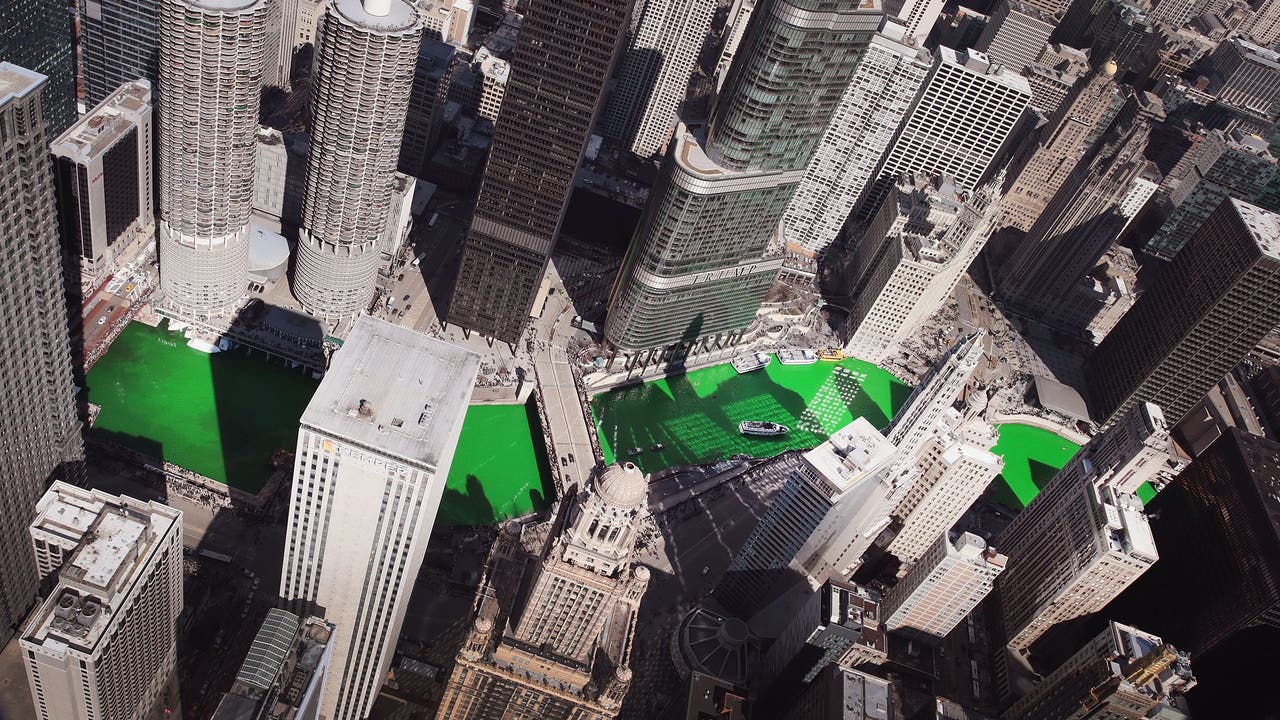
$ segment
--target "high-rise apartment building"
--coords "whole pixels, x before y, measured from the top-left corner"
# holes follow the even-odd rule
[[[1133,627],[1114,622],[1041,681],[1002,715],[1009,720],[1073,720],[1085,718],[1151,718],[1184,719],[1190,717],[1183,693],[1195,685],[1189,657],[1158,637]]]
[[[68,3],[57,0],[34,0],[26,2],[8,2],[0,7],[0,60],[42,75],[45,79],[41,95],[41,115],[47,126],[46,135],[51,138],[59,135],[74,123],[77,117],[76,100],[76,51],[73,33],[74,15]]]
[[[500,112],[510,76],[510,63],[494,54],[486,48],[482,47],[474,54],[473,63],[478,68],[481,79],[481,88],[476,115],[496,124]]]
[[[733,340],[753,319],[782,262],[782,253],[769,251],[777,241],[781,218],[882,16],[879,4],[844,0],[829,5],[812,0],[767,0],[757,8],[705,128],[681,124],[619,273],[610,298],[605,339],[615,351],[626,354],[663,348],[681,352],[710,338]]]
[[[72,477],[84,455],[74,396],[72,352],[81,352],[70,343],[52,172],[43,108],[50,106],[42,95],[47,83],[45,76],[7,62],[0,62],[0,201],[0,234],[16,260],[0,270],[0,288],[13,299],[0,314],[0,396],[12,399],[13,406],[24,410],[0,414],[0,446],[5,447],[0,477],[0,641],[7,642],[36,599],[37,577],[26,535],[26,526],[51,478]],[[77,306],[73,315],[79,321]]]
[[[914,454],[900,457],[898,463],[899,478],[895,484],[899,489],[892,513],[900,526],[887,550],[904,562],[914,563],[928,551],[939,535],[944,535],[977,500],[1003,468],[1003,459],[989,450],[999,440],[994,428],[976,417],[965,421],[958,411],[950,410],[934,429],[934,435],[922,444]]]
[[[395,175],[424,24],[416,3],[405,0],[339,0],[328,4],[321,19],[311,84],[312,134],[292,290],[307,312],[331,321],[350,317],[366,309],[372,299],[381,258],[378,242],[387,221]]]
[[[1160,408],[1152,403],[1143,402],[1135,405],[1105,431],[1097,435],[1080,450],[1074,462],[1088,463],[1097,482],[1107,483],[1121,493],[1136,494],[1143,484],[1162,485],[1186,467],[1186,460],[1174,445],[1169,426]]]
[[[951,176],[960,188],[978,188],[993,159],[1017,124],[1031,99],[1031,91],[1026,79],[975,51],[960,53],[944,46],[935,51],[933,66],[923,88],[873,175],[872,183],[855,208],[855,217],[864,220],[874,215],[895,181],[905,173],[920,173]]]
[[[704,40],[709,31],[716,4],[711,0],[641,0],[633,10],[626,48],[620,58],[613,89],[601,117],[601,125],[605,135],[640,157],[648,158],[664,150],[677,121],[677,112],[682,104]]]
[[[929,54],[917,45],[909,44],[901,26],[887,19],[879,33],[872,37],[857,68],[856,74],[848,85],[783,217],[784,238],[789,249],[812,255],[820,254],[838,238],[855,203],[865,190],[882,155],[894,136],[930,68]]]
[[[272,608],[268,612],[229,691],[223,695],[211,720],[319,720],[319,703],[329,673],[335,627],[319,617],[301,618],[285,610]]]
[[[136,80],[118,88],[52,143],[50,148],[55,157],[57,187],[61,202],[63,241],[69,256],[78,258],[80,277],[67,279],[71,283],[103,280],[116,269],[116,258],[123,249],[154,239],[153,167],[153,110],[151,86],[147,80]]]
[[[333,649],[333,671],[321,702],[321,714],[331,720],[356,720],[367,717],[390,665],[415,579],[421,567],[479,364],[477,355],[384,321],[363,317],[357,321],[301,417],[280,596],[299,613],[320,613],[337,628]]]
[[[847,513],[884,514],[888,491],[877,479],[895,454],[892,444],[864,418],[859,418],[802,456],[766,513],[732,561],[715,592],[716,600],[732,611],[746,617],[773,596],[769,592],[782,578],[807,570],[802,567],[793,568],[793,563],[806,547],[823,548],[827,538],[862,522]],[[807,552],[805,558],[821,552]]]
[[[1116,325],[1086,362],[1086,379],[1091,395],[1091,410],[1097,419],[1110,423],[1141,401],[1158,405],[1170,423],[1176,423],[1216,383],[1280,322],[1280,216],[1235,199],[1227,199],[1207,218],[1180,253]]]
[[[440,720],[481,720],[493,717],[523,717],[553,720],[610,720],[617,717],[632,680],[630,658],[639,605],[650,578],[649,569],[632,563],[640,516],[646,509],[648,477],[629,463],[608,466],[594,479],[589,490],[578,494],[559,520],[537,526],[506,525],[491,552],[486,574],[477,592],[473,624],[456,661],[437,715]],[[559,535],[551,530],[564,522]]]
[[[1280,628],[1280,478],[1280,443],[1231,427],[1150,502],[1153,529],[1164,557],[1153,580],[1169,580],[1183,592],[1172,619],[1165,612],[1166,634],[1179,633],[1179,642],[1197,655],[1208,652],[1243,630],[1253,627]]]
[[[967,532],[954,534],[943,531],[919,558],[903,578],[886,594],[883,606],[886,629],[929,643],[936,643],[947,636],[991,591],[995,579],[1004,569],[1007,559],[978,536]]]
[[[499,117],[447,314],[447,321],[504,342],[514,343],[523,333],[559,232],[578,168],[598,112],[604,87],[619,48],[631,3],[625,0],[533,0],[524,16]]]
[[[1000,291],[1009,303],[1048,322],[1052,322],[1056,310],[1085,274],[1094,268],[1128,221],[1117,211],[1132,182],[1148,166],[1144,155],[1149,135],[1149,118],[1162,116],[1158,100],[1146,106],[1141,98],[1133,98],[1120,112],[1113,124],[1061,184],[1028,232],[1001,268],[997,278]],[[1028,186],[1029,193],[1034,193],[1034,186]]]
[[[156,0],[79,0],[79,60],[80,76],[86,104],[92,107],[104,101],[124,85],[140,79],[148,81],[154,87],[159,78],[160,38],[160,3]]]
[[[1151,20],[1164,23],[1174,29],[1181,28],[1187,21],[1203,12],[1210,3],[1209,0],[1161,0],[1148,14]]]
[[[32,548],[42,577],[57,572],[57,581],[44,603],[27,621],[21,639],[22,655],[37,715],[42,720],[85,718],[136,720],[148,717],[176,666],[177,620],[183,608],[182,512],[155,501],[147,502],[56,482],[39,502],[30,529]]]
[[[906,175],[896,183],[873,218],[865,225],[850,257],[853,298],[845,321],[846,353],[871,363],[879,363],[947,301],[955,287],[993,233],[1000,202],[999,187],[1003,175],[975,190],[956,186],[950,177]]]
[[[1002,64],[1014,73],[1021,74],[1025,68],[1035,63],[1056,27],[1057,21],[1053,16],[1041,9],[1016,0],[998,0],[982,33],[973,48],[985,53],[992,62]]]
[[[1040,141],[1033,146],[1028,145],[1029,155],[1011,160],[1010,174],[1016,174],[1002,202],[999,225],[1028,232],[1083,158],[1087,161],[1087,154],[1091,146],[1112,121],[1123,100],[1123,95],[1114,82],[1115,63],[1106,61],[1096,70],[1078,82],[1051,120]]]
[[[265,0],[160,0],[161,43],[160,103],[159,194],[160,201],[159,256],[163,307],[184,317],[214,317],[232,313],[247,288],[249,220],[252,207],[260,97],[266,63],[275,61],[273,5]]]
[[[1025,654],[1034,642],[1053,626],[1099,611],[1150,567],[1159,557],[1141,501],[1134,495],[1123,493],[1096,477],[1097,469],[1085,458],[1076,458],[1054,476],[999,537],[998,545],[1008,558],[1006,568],[996,581],[1002,613],[1004,636],[1012,649]]]
[[[1280,177],[1280,168],[1262,138],[1235,130],[1228,134],[1214,130],[1206,137],[1201,146],[1217,146],[1216,151],[1209,149],[1204,160],[1212,163],[1187,179],[1194,182],[1194,187],[1145,246],[1147,252],[1167,260],[1174,258],[1206,218],[1228,197],[1244,200],[1269,210],[1280,210],[1280,207],[1266,207],[1275,202],[1268,200],[1267,193]]]

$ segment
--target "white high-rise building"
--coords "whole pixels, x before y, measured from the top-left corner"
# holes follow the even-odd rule
[[[300,613],[321,614],[336,627],[332,669],[321,705],[321,714],[330,720],[358,720],[368,715],[390,665],[412,589],[422,563],[480,362],[477,355],[384,321],[360,317],[301,417],[280,596]]]
[[[957,342],[919,384],[885,430],[886,437],[896,446],[901,457],[914,455],[922,444],[927,440],[936,424],[958,399],[984,356],[986,337],[985,329]]]
[[[266,65],[274,68],[277,59],[274,5],[266,0],[162,0],[159,93],[166,100],[160,104],[159,181],[160,214],[159,257],[163,305],[184,317],[214,317],[232,313],[248,286],[249,218],[252,207],[260,97]]]
[[[154,173],[152,88],[148,80],[137,80],[121,86],[50,144],[58,172],[56,179],[66,222],[63,228],[64,240],[78,252],[82,287],[96,287],[117,269],[117,258],[144,243],[154,243],[155,225],[153,182]],[[126,162],[131,155],[135,162]]]
[[[1031,89],[1026,79],[975,51],[960,53],[940,46],[935,53],[934,64],[921,92],[873,176],[872,186],[859,201],[854,214],[859,220],[872,217],[896,180],[905,173],[922,173],[952,176],[959,187],[976,188],[1031,101]]]
[[[162,504],[83,489],[58,481],[40,499],[30,530],[37,566],[42,577],[58,572],[57,583],[43,604],[29,617],[20,640],[28,679],[38,718],[42,720],[133,720],[148,716],[173,672],[176,659],[176,621],[183,608],[182,567],[182,512]]]
[[[603,111],[601,126],[606,136],[627,147],[637,156],[648,158],[663,151],[677,122],[677,113],[686,96],[687,88],[716,7],[714,0],[640,0],[632,12],[627,44],[615,73],[616,84]]]
[[[824,540],[853,524],[845,512],[865,509],[872,515],[888,496],[888,488],[880,488],[876,479],[894,454],[894,447],[866,419],[860,417],[799,459],[770,508],[732,562],[716,594],[718,600],[734,611],[745,615],[777,579],[791,568],[793,560],[813,555],[825,545]],[[824,576],[816,584],[826,581]]]
[[[337,0],[328,4],[321,21],[312,84],[312,137],[293,285],[294,293],[308,313],[330,320],[353,316],[367,307],[374,293],[381,255],[377,246],[389,214],[396,170],[423,26],[422,14],[415,3],[401,0]]]
[[[476,9],[473,0],[454,0],[450,8],[448,20],[443,33],[446,42],[460,46],[466,45],[474,23]]]
[[[1058,623],[1069,621],[1100,610],[1158,560],[1158,552],[1141,501],[1134,495],[1120,492],[1097,473],[1105,471],[1082,452],[1058,473],[1000,535],[999,545],[1009,558],[1006,569],[997,582],[1003,617],[1003,628],[1010,648],[1024,653],[1043,633]]]
[[[924,641],[936,641],[947,636],[991,591],[995,577],[1003,571],[1007,558],[986,544],[981,537],[967,532],[953,535],[943,531],[907,573],[886,595],[883,605],[887,628]]]
[[[892,513],[902,525],[887,550],[905,562],[913,563],[920,559],[941,534],[945,534],[973,504],[1003,468],[1003,459],[989,450],[998,440],[994,428],[979,419],[964,420],[960,412],[951,408],[935,427],[933,436],[921,445],[915,455],[899,459],[902,477],[895,485],[900,488],[897,502]]]
[[[853,300],[846,321],[846,354],[877,364],[942,306],[992,234],[1000,202],[999,187],[1003,174],[974,192],[958,186],[948,177],[905,176],[890,192],[855,247],[852,260]]]
[[[789,248],[810,255],[820,254],[837,238],[857,200],[866,191],[880,158],[893,138],[930,69],[930,59],[926,50],[905,41],[902,25],[887,20],[878,34],[873,37],[821,140],[783,217],[784,236]]]
[[[920,45],[927,38],[941,13],[945,4],[945,0],[905,0],[896,15],[906,26],[907,37],[916,39]]]

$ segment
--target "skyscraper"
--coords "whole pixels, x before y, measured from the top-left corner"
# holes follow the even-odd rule
[[[268,612],[229,691],[223,695],[211,720],[240,720],[247,718],[266,720],[318,720],[319,704],[328,674],[335,627],[318,617],[301,618],[284,610],[272,608]]]
[[[906,175],[900,179],[856,241],[850,260],[853,297],[845,323],[846,353],[868,362],[879,363],[947,301],[958,282],[990,238],[1000,203],[999,185],[1003,175],[975,190],[957,186],[949,176]]]
[[[0,6],[0,62],[8,62],[44,76],[46,84],[41,92],[42,116],[47,125],[47,137],[56,137],[73,124],[76,118],[75,40],[73,34],[74,15],[66,2],[55,0],[31,0],[23,2],[7,2]]]
[[[1158,405],[1170,423],[1177,423],[1199,399],[1280,322],[1280,216],[1235,199],[1227,199],[1206,219],[1181,252],[1111,331],[1086,362],[1086,379],[1091,395],[1091,411],[1097,419],[1110,423],[1141,401]]]
[[[922,444],[929,439],[938,422],[960,397],[985,354],[986,330],[979,331],[955,343],[920,382],[885,430],[885,435],[896,448],[900,457],[913,456]]]
[[[1119,492],[1097,476],[1101,470],[1085,458],[1076,458],[1055,475],[998,538],[998,545],[1009,558],[1005,570],[996,581],[1002,611],[1004,636],[1011,648],[1024,654],[1038,638],[1055,625],[1098,611],[1148,569],[1159,557],[1141,501],[1134,495]]]
[[[870,658],[883,660],[887,643],[881,608],[881,596],[876,592],[853,583],[830,579],[813,593],[789,620],[786,627],[768,648],[760,663],[755,682],[758,696],[763,699],[772,694],[784,693],[797,682],[808,684],[831,664],[849,668],[855,667]]]
[[[21,640],[25,667],[37,713],[42,720],[73,718],[104,718],[138,720],[148,716],[174,670],[176,661],[177,619],[183,607],[182,513],[156,501],[146,502],[56,482],[39,502],[27,550],[34,549],[41,576],[58,571],[57,583],[41,607],[27,620]]]
[[[1018,122],[1031,99],[1030,86],[1025,79],[975,51],[960,53],[940,46],[935,52],[933,66],[921,92],[873,175],[871,187],[864,193],[855,210],[855,217],[864,220],[874,215],[894,182],[905,173],[948,175],[962,188],[976,188],[987,172],[992,160]]]
[[[782,720],[886,720],[899,717],[900,708],[895,701],[896,694],[890,681],[855,670],[833,665],[823,673],[800,694],[790,712],[784,716]]]
[[[1165,557],[1157,567],[1158,593],[1169,587],[1179,587],[1183,593],[1176,607],[1163,614],[1165,634],[1178,633],[1179,643],[1198,655],[1214,649],[1236,634],[1251,627],[1280,628],[1280,480],[1280,443],[1231,427],[1150,502],[1153,531]]]
[[[946,637],[991,591],[995,579],[1003,570],[1008,559],[987,545],[982,538],[967,532],[956,534],[942,532],[900,581],[889,590],[883,603],[886,628],[922,641],[935,643]]]
[[[928,37],[940,14],[945,4],[944,0],[904,0],[895,15],[906,25],[906,37],[914,40],[917,44],[921,44]]]
[[[677,121],[677,112],[682,104],[704,40],[709,30],[715,7],[713,0],[641,0],[633,11],[627,46],[619,61],[615,85],[605,106],[601,121],[605,134],[638,156],[647,158],[664,150]]]
[[[1195,684],[1189,658],[1158,637],[1129,626],[1112,622],[1102,632],[1046,677],[1002,716],[1011,720],[1066,720],[1080,718],[1188,718],[1186,699],[1181,695]]]
[[[447,315],[448,322],[512,344],[522,335],[560,229],[577,170],[596,118],[604,88],[619,47],[631,3],[626,0],[533,0],[524,16],[503,101]]]
[[[159,79],[160,39],[160,0],[80,0],[80,74],[87,107],[92,107],[104,101],[122,85],[141,79],[146,80],[154,87]]]
[[[929,54],[917,45],[908,43],[901,25],[886,20],[880,32],[873,36],[827,127],[783,217],[784,237],[789,248],[809,254],[820,254],[837,238],[857,200],[866,189],[878,162],[900,125],[930,68]]]
[[[912,455],[900,457],[898,463],[900,478],[895,484],[901,488],[891,513],[901,525],[887,550],[906,563],[914,563],[926,553],[939,535],[944,535],[974,503],[1003,468],[1003,460],[989,450],[999,440],[993,427],[976,418],[965,421],[958,411],[950,410],[934,429],[934,434]]]
[[[377,244],[388,218],[394,179],[424,23],[417,5],[407,0],[340,0],[328,4],[321,19],[311,87],[312,109],[312,150],[308,157],[306,189],[292,290],[307,312],[333,321],[366,310],[373,296],[381,255]]]
[[[67,253],[79,261],[71,264],[78,272],[67,280],[76,285],[82,277],[95,285],[116,270],[116,258],[124,249],[154,240],[153,163],[153,110],[151,86],[147,80],[136,80],[118,88],[51,144],[50,148],[55,156],[57,186],[63,215],[62,231]]]
[[[1114,82],[1115,64],[1107,61],[1086,77],[1078,81],[1045,130],[1041,140],[1031,147],[1029,156],[1013,158],[1009,171],[1014,177],[1002,203],[999,226],[1028,231],[1083,158],[1087,161],[1086,152],[1112,121],[1124,97]]]
[[[266,61],[274,63],[272,5],[265,0],[161,0],[161,58],[160,93],[166,99],[160,105],[160,200],[159,257],[163,305],[181,316],[210,317],[230,314],[247,288],[249,221],[252,204],[260,93]]]
[[[782,216],[882,15],[879,3],[768,0],[756,8],[706,128],[681,124],[611,293],[604,338],[617,351],[625,353],[672,347],[680,351],[710,338],[733,338],[751,323],[782,262],[782,254],[768,252],[778,233]]]
[[[824,541],[841,530],[855,525],[853,516],[863,512],[876,516],[888,513],[884,504],[890,490],[877,481],[893,454],[893,446],[864,418],[859,418],[814,449],[804,453],[766,513],[732,561],[715,592],[715,599],[733,612],[746,617],[777,594],[769,591],[790,575],[798,576],[808,568],[801,566],[806,556],[822,554],[817,550],[797,557],[806,547],[825,548]],[[819,584],[828,578],[814,578]]]
[[[1202,147],[1213,146],[1207,153],[1218,157],[1204,159],[1208,166],[1187,178],[1194,181],[1194,187],[1145,246],[1145,251],[1167,260],[1175,256],[1204,221],[1228,196],[1259,205],[1265,209],[1276,210],[1280,207],[1265,207],[1269,202],[1266,195],[1280,178],[1280,170],[1265,141],[1256,135],[1248,135],[1236,130],[1229,134],[1213,131],[1206,137]]]
[[[1081,449],[1073,462],[1088,462],[1097,481],[1106,483],[1122,493],[1135,494],[1144,483],[1162,485],[1185,468],[1186,460],[1176,449],[1163,413],[1158,406],[1146,402],[1136,404],[1105,431],[1096,435]]]
[[[1010,304],[1047,322],[1053,322],[1055,311],[1088,271],[1095,267],[1127,222],[1118,209],[1132,182],[1148,166],[1144,155],[1150,131],[1149,120],[1163,115],[1159,100],[1147,106],[1145,99],[1134,97],[1121,111],[1114,123],[1062,183],[1023,239],[998,273],[998,290]]]
[[[1056,19],[1042,9],[1027,5],[1017,0],[999,0],[992,11],[985,29],[973,48],[987,54],[991,61],[1002,64],[1014,73],[1021,74],[1025,68],[1035,63],[1056,27]]]
[[[608,720],[617,716],[631,680],[630,657],[639,606],[650,576],[648,568],[632,565],[632,555],[638,536],[638,521],[646,504],[648,479],[637,467],[610,465],[597,475],[588,491],[578,494],[553,528],[565,523],[558,536],[546,526],[506,526],[492,549],[485,577],[477,592],[473,625],[459,654],[437,715],[440,720],[479,720],[496,716],[542,718],[549,720]]]
[[[333,647],[333,672],[321,703],[321,714],[332,720],[356,720],[367,717],[392,660],[412,588],[421,566],[478,368],[477,355],[384,321],[363,317],[357,321],[301,417],[280,594],[297,612],[321,614],[338,629]]]
[[[0,466],[0,641],[6,641],[36,599],[37,575],[26,533],[26,526],[48,482],[75,470],[83,454],[73,390],[72,347],[69,339],[52,172],[43,108],[46,77],[5,61],[0,64],[0,182],[0,232],[16,261],[0,271],[0,288],[14,299],[0,313],[0,394],[25,411],[0,414],[0,446],[4,447],[4,462]]]

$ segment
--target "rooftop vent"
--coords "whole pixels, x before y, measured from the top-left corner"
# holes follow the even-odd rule
[[[357,412],[360,417],[368,418],[373,416],[373,410],[371,404],[365,399],[361,399],[357,408]]]

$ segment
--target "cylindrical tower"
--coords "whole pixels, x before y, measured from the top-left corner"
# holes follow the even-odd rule
[[[295,295],[309,313],[332,320],[355,314],[368,304],[374,290],[380,257],[377,245],[386,222],[423,23],[417,4],[398,0],[332,0],[321,18],[312,90],[313,129],[293,287]]]
[[[274,47],[271,5],[265,0],[163,0],[161,6],[160,119],[160,274],[166,304],[183,314],[198,317],[222,316],[233,310],[246,285],[248,258],[248,223],[252,203],[256,135],[265,56]]]

